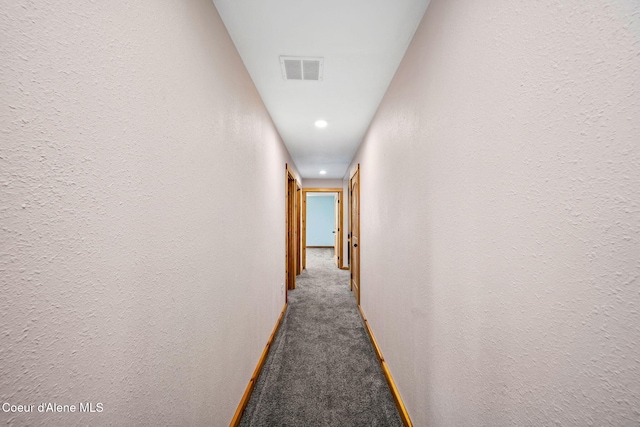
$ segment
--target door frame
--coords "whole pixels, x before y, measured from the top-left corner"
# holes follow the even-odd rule
[[[350,254],[349,267],[351,273],[350,284],[350,288],[354,293],[358,305],[360,305],[361,286],[360,275],[361,268],[360,261],[361,238],[360,215],[361,206],[360,205],[360,164],[358,163],[350,175],[349,182],[349,189],[348,193],[349,197],[349,228],[348,241]],[[358,244],[359,248],[357,252],[357,258],[355,262],[357,265],[357,275],[355,283],[357,283],[356,289],[354,289],[353,270],[353,261],[354,255],[352,234],[353,226],[352,222],[354,205],[352,201],[353,178],[357,175],[357,195],[358,199],[356,217],[358,233]]]
[[[296,274],[298,269],[299,257],[296,261],[296,240],[299,240],[299,232],[296,226],[296,212],[300,209],[296,207],[297,193],[296,189],[299,185],[293,172],[286,163],[285,166],[285,288],[286,292],[284,301],[288,301],[288,291],[296,288]]]
[[[302,193],[302,189],[300,183],[296,180],[296,199],[295,220],[296,254],[296,275],[302,274],[302,265],[301,258],[302,252],[301,233],[302,235],[301,216],[302,205],[301,203]]]
[[[339,227],[337,231],[338,233],[338,248],[333,249],[338,252],[338,263],[337,268],[344,268],[343,258],[343,188],[303,188],[302,193],[302,268],[306,269],[306,232],[307,206],[306,202],[307,198],[307,193],[338,193],[339,215]]]

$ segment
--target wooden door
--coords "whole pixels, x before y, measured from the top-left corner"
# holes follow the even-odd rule
[[[360,224],[360,208],[359,204],[360,200],[359,193],[359,164],[352,175],[350,181],[350,188],[349,192],[350,200],[350,251],[351,287],[359,306],[360,303],[360,240],[359,236]]]
[[[286,205],[285,209],[286,223],[286,289],[291,290],[295,289],[295,281],[297,269],[296,256],[296,195],[296,181],[292,171],[287,166],[286,171],[286,184],[285,201]]]
[[[301,214],[302,208],[301,204],[302,194],[301,187],[296,180],[296,204],[295,217],[296,231],[295,235],[296,255],[296,275],[302,274],[301,249]]]
[[[301,262],[303,271],[306,267],[306,216],[307,208],[306,210],[307,202],[307,191],[303,189],[302,192],[302,228],[301,232],[302,236],[302,246],[301,248],[302,258]]]
[[[340,224],[339,217],[340,219],[339,210],[339,202],[338,193],[334,197],[334,232],[333,230],[334,236],[334,261],[337,267],[340,268],[339,259],[339,234]]]

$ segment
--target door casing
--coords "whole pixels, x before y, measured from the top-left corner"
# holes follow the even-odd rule
[[[302,269],[306,268],[306,236],[307,202],[307,193],[337,193],[339,207],[339,227],[337,231],[338,237],[338,245],[335,249],[338,255],[337,264],[337,268],[343,268],[343,212],[343,188],[303,188],[302,193],[302,254]]]
[[[302,196],[302,190],[300,184],[296,180],[296,208],[295,217],[296,231],[295,235],[296,255],[296,274],[298,275],[302,273],[302,264],[301,259],[302,249],[301,234],[302,230],[301,223],[301,216],[302,206],[301,202]]]
[[[351,287],[358,305],[360,305],[361,295],[360,270],[360,251],[361,247],[360,230],[360,165],[358,164],[351,173],[349,183],[349,245],[350,253],[349,262],[351,273]]]
[[[298,184],[294,173],[286,164],[285,180],[286,185],[285,190],[285,216],[286,220],[285,227],[285,288],[287,291],[285,300],[288,301],[288,291],[295,289],[296,283],[296,274],[298,269],[299,257],[296,261],[296,240],[299,240],[299,233],[296,229],[296,191]]]

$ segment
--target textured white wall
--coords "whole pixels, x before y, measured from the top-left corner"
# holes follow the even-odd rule
[[[291,161],[214,7],[210,0],[107,2],[2,1],[0,19],[0,277],[0,404],[103,402],[102,414],[0,414],[0,425],[228,425],[284,302],[284,164]]]
[[[588,2],[568,0],[470,2],[462,0],[433,0],[383,101],[354,162],[362,162],[362,305],[416,426],[606,425],[640,426],[640,5],[630,0]]]

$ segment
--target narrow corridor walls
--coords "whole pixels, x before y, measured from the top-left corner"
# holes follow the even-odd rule
[[[289,156],[211,0],[158,1],[104,2],[1,1],[0,28],[0,126],[2,138],[0,149],[0,403],[25,404],[48,402],[78,406],[80,402],[103,403],[102,413],[0,413],[0,424],[25,425],[228,425],[284,303],[284,172]]]
[[[417,426],[604,425],[639,425],[640,416],[640,116],[640,5],[630,0],[591,2],[558,0],[499,2],[433,0],[384,98],[351,167],[361,164],[361,304],[413,421]]]

